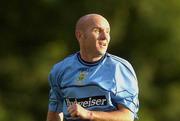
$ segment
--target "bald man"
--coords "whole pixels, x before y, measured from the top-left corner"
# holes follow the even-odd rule
[[[98,14],[87,14],[79,19],[76,26],[75,34],[80,46],[80,51],[67,57],[58,63],[54,65],[49,75],[50,90],[49,101],[49,106],[48,110],[47,121],[86,121],[90,120],[95,121],[132,121],[137,118],[137,114],[139,106],[138,95],[138,85],[136,75],[133,68],[129,62],[121,58],[111,54],[107,53],[107,49],[110,41],[110,26],[107,20],[102,16]]]

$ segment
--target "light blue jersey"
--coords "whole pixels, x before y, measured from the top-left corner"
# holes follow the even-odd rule
[[[89,110],[100,111],[110,111],[117,110],[117,105],[120,104],[124,106],[134,113],[134,117],[137,117],[137,113],[139,105],[138,96],[138,87],[136,75],[130,63],[123,59],[113,55],[106,53],[102,59],[97,62],[93,63],[88,63],[82,60],[79,52],[65,58],[63,61],[56,64],[51,71],[49,76],[49,80],[51,88],[49,98],[49,111],[58,112],[63,112],[66,120],[72,119],[67,111],[68,106],[75,102],[79,104],[83,107]]]

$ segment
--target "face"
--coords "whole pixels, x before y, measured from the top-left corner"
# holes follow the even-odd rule
[[[87,23],[84,28],[82,32],[82,35],[79,42],[80,42],[80,47],[81,51],[83,51],[88,54],[91,54],[93,56],[97,56],[104,55],[106,53],[110,39],[110,27],[108,21],[102,17],[99,17],[99,16],[88,20]]]

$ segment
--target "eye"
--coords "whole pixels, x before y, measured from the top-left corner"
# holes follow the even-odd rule
[[[97,28],[95,28],[92,30],[96,33],[100,33],[100,30]]]
[[[105,32],[108,34],[111,32],[107,31]]]
[[[109,34],[110,32],[109,28],[107,31],[106,29],[106,33]]]

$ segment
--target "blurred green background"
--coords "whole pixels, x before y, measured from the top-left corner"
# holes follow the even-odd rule
[[[0,121],[45,121],[47,112],[49,84],[47,80],[48,74],[53,65],[68,55],[79,50],[78,44],[74,34],[75,24],[78,18],[83,15],[89,13],[96,13],[101,14],[107,18],[111,25],[111,41],[108,52],[119,56],[128,60],[133,66],[137,74],[139,82],[140,93],[139,98],[140,100],[139,121],[180,121],[180,62],[180,0],[2,0],[0,4]]]

